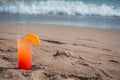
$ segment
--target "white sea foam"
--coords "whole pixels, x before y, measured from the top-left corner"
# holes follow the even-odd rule
[[[37,2],[37,0],[35,3],[35,1],[28,4],[28,3],[21,2],[17,2],[14,4],[5,4],[0,6],[0,13],[3,12],[11,13],[16,14],[16,13],[25,14],[44,14],[42,15],[50,14],[57,15],[55,14],[70,15],[87,15],[91,16],[92,15],[107,16],[120,16],[120,6],[109,5],[105,4],[96,4],[88,3],[84,3],[80,1],[67,1],[69,2],[65,1],[51,1],[47,0],[49,1],[41,1]]]

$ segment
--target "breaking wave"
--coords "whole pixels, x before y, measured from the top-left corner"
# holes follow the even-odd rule
[[[51,14],[52,15],[70,15],[74,16],[77,15],[94,16],[92,15],[101,16],[120,16],[120,8],[119,4],[118,6],[106,4],[104,3],[100,4],[96,3],[86,3],[82,1],[66,1],[62,0],[60,1],[50,0],[42,1],[38,0],[40,1],[35,0],[31,1],[33,0],[28,1],[30,0],[23,1],[23,0],[22,1],[16,0],[11,1],[9,0],[1,0],[0,3],[0,13],[4,13],[17,14],[28,14],[47,15]]]

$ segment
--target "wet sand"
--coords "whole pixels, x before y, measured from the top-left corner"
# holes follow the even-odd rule
[[[120,78],[120,30],[108,29],[87,28],[69,27],[57,25],[41,24],[27,24],[26,27],[26,33],[34,33],[38,35],[40,37],[41,41],[41,45],[42,46],[38,47],[33,46],[33,58],[32,56],[33,61],[32,66],[32,70],[28,71],[22,70],[17,69],[17,36],[18,34],[22,34],[22,25],[18,24],[0,24],[0,80],[119,80]]]

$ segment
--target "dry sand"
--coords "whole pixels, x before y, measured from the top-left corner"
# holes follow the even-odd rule
[[[22,33],[22,25],[18,24],[0,24],[0,80],[120,80],[120,30],[107,29],[103,29],[87,28],[67,27],[58,25],[38,24],[27,24],[27,30],[26,28],[27,33],[33,33],[38,34],[41,40],[41,46],[39,47],[34,47],[33,45],[33,57],[32,70],[30,71],[21,70],[17,69],[17,40],[17,35]]]

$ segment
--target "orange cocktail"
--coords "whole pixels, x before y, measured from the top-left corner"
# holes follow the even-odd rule
[[[19,35],[18,38],[17,42],[18,54],[18,67],[19,69],[30,70],[31,69],[32,61],[32,44],[34,44],[36,46],[40,46],[40,40],[38,36],[32,33],[28,33],[30,34],[26,34],[25,36]]]
[[[18,45],[18,67],[19,69],[30,70],[31,69],[32,61],[32,44],[29,42],[24,41],[22,37],[21,39],[19,39],[17,43]]]

